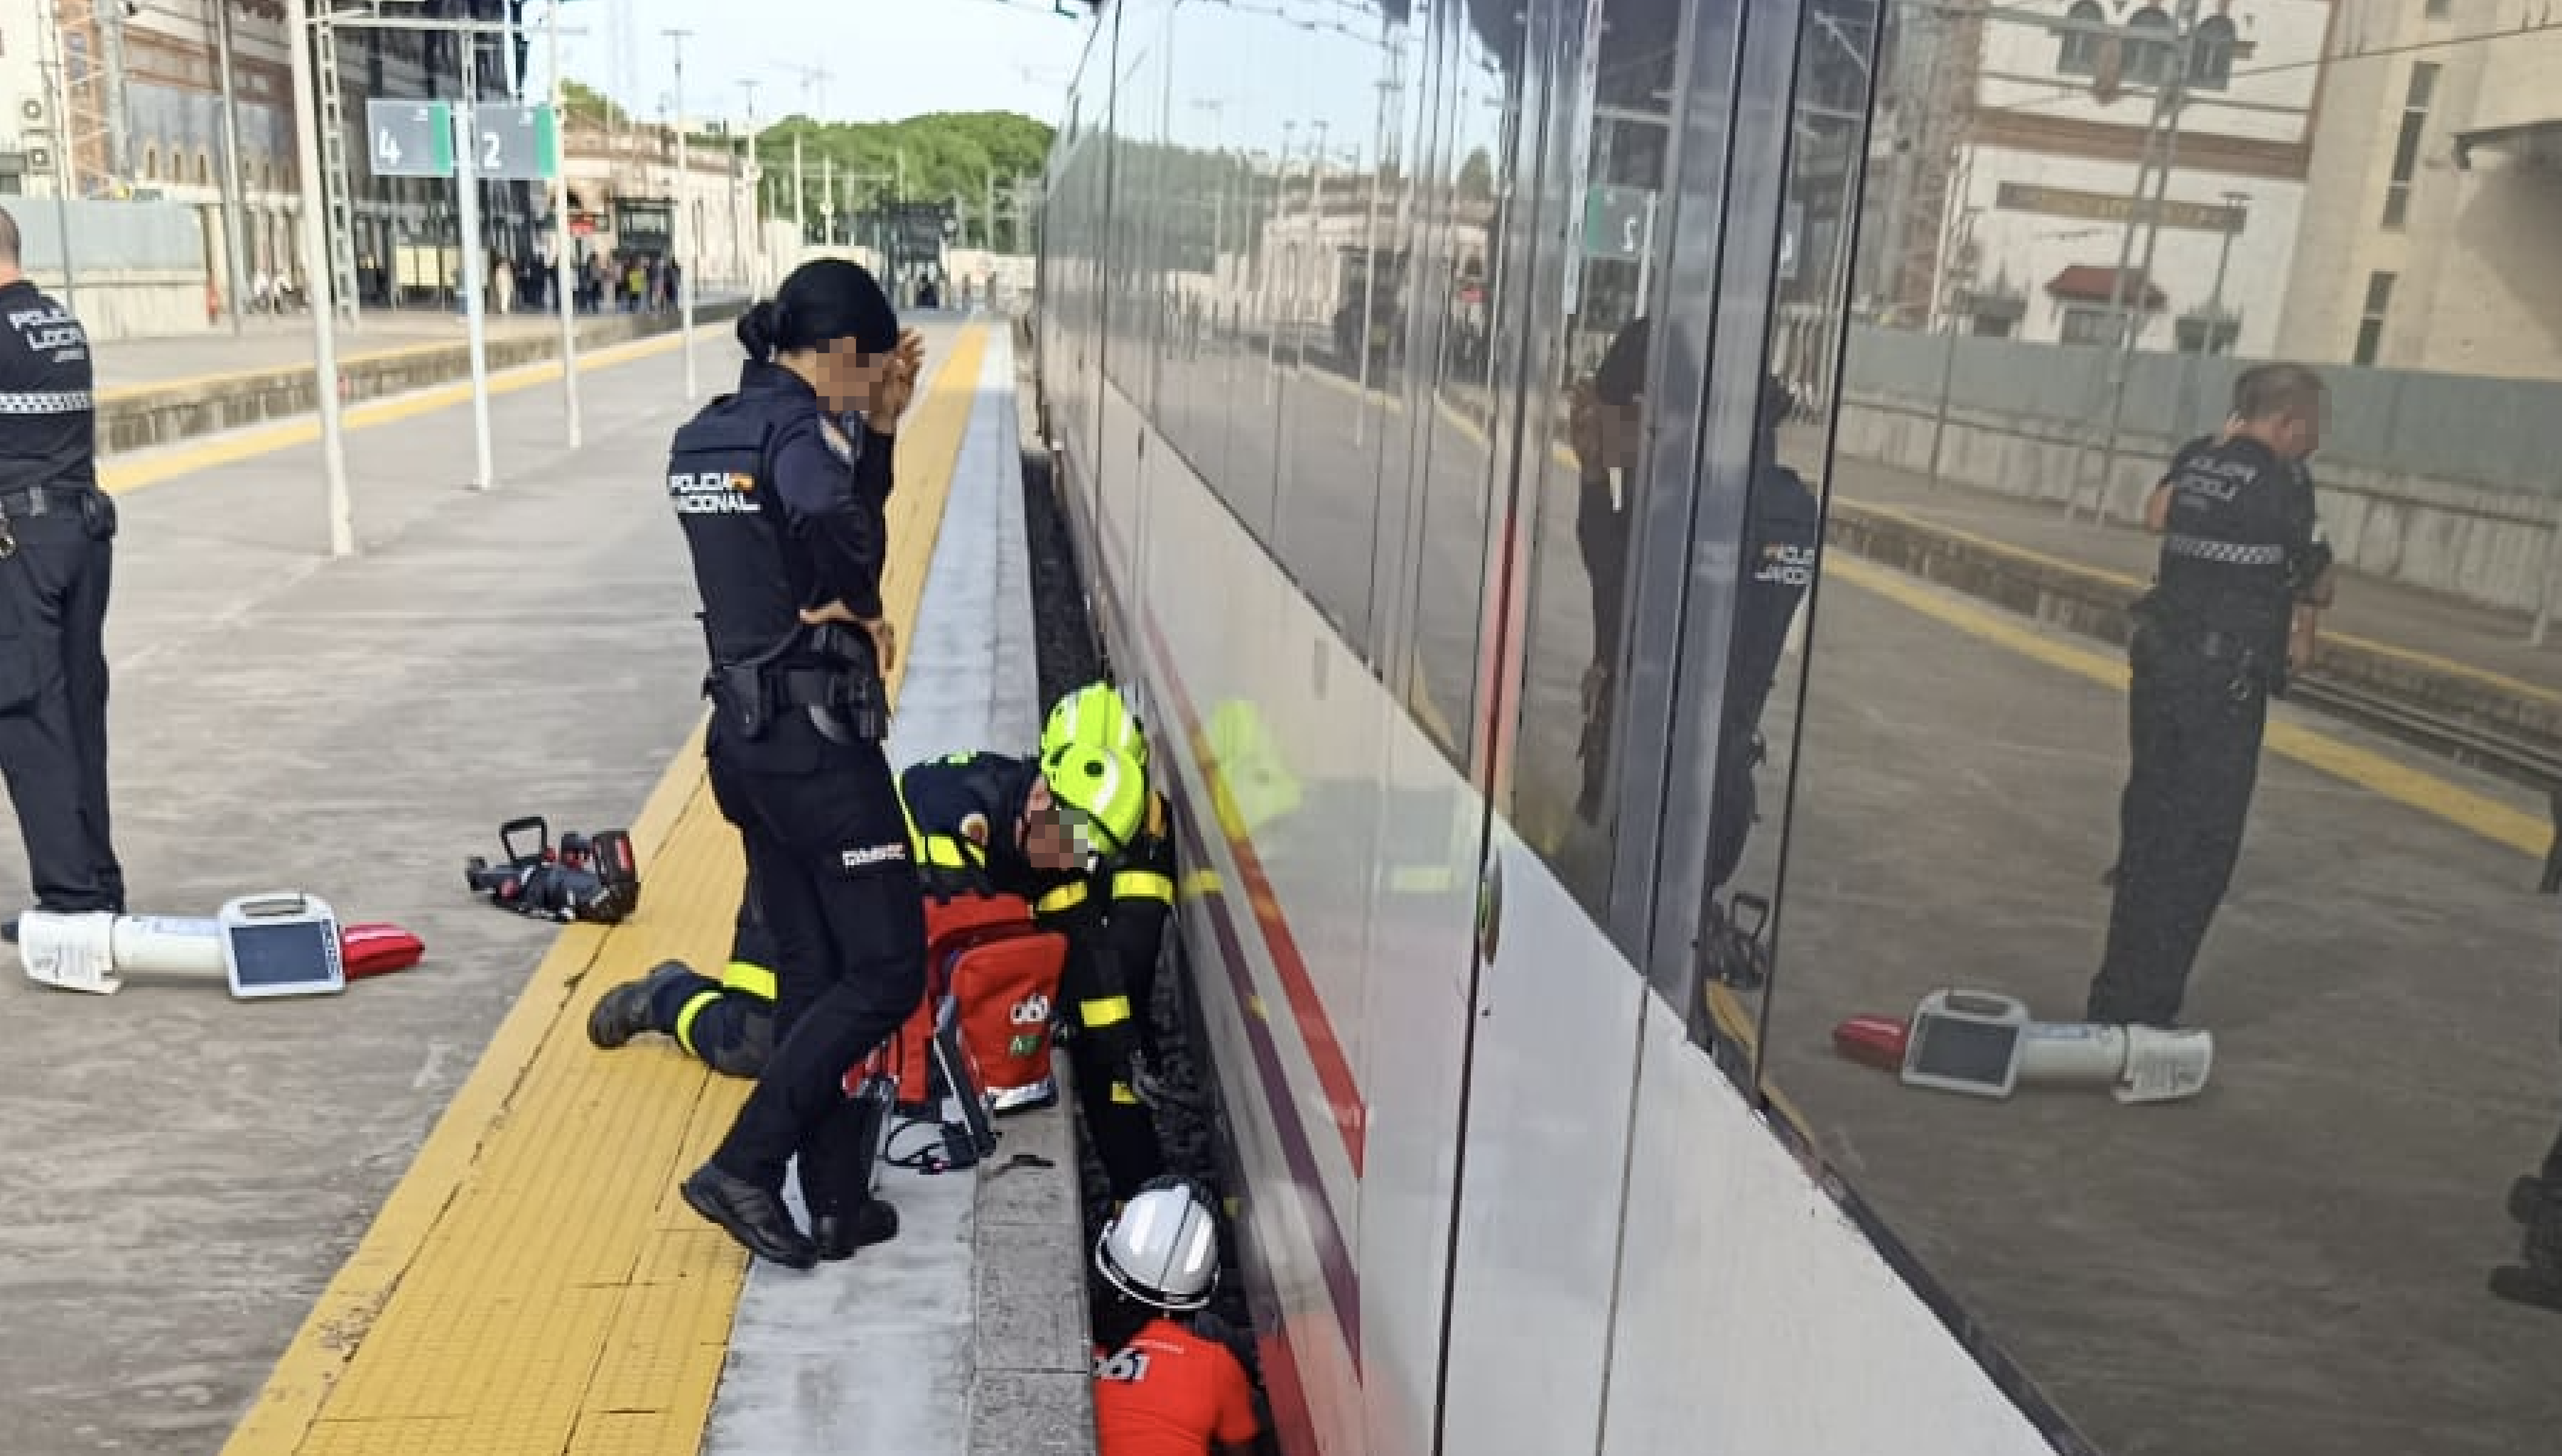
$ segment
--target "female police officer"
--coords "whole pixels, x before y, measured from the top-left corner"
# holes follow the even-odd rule
[[[879,597],[894,430],[912,395],[922,352],[868,273],[849,262],[822,259],[802,266],[737,325],[747,356],[736,393],[716,399],[675,435],[666,483],[691,555],[713,666],[705,685],[715,707],[706,745],[710,783],[723,815],[737,826],[777,954],[776,1048],[725,1140],[680,1188],[687,1203],[759,1255],[800,1269],[815,1266],[818,1253],[780,1201],[786,1167],[842,1108],[841,1073],[899,1026],[923,994],[923,930],[919,883],[883,746],[888,721],[881,673],[893,664],[896,644]]]

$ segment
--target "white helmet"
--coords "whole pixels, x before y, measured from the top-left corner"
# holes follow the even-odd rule
[[[1097,1240],[1095,1267],[1115,1290],[1140,1303],[1168,1311],[1185,1312],[1205,1308],[1216,1282],[1219,1267],[1217,1237],[1211,1207],[1196,1185],[1188,1181],[1171,1177],[1153,1181],[1130,1198]]]

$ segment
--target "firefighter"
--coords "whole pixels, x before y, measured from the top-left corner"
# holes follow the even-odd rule
[[[1129,1073],[1138,1044],[1137,1010],[1120,968],[1134,959],[1152,962],[1173,892],[1169,824],[1162,800],[1148,792],[1144,767],[1131,756],[1070,736],[1036,760],[986,753],[958,753],[909,767],[899,781],[929,893],[992,893],[1017,896],[1031,905],[1037,921],[1064,932],[1070,947],[1061,990],[1081,1033],[1072,1049],[1089,1137],[1118,1196],[1124,1197],[1164,1169],[1152,1119]],[[1114,925],[1116,906],[1130,910]]]
[[[1220,1260],[1215,1220],[1208,1199],[1183,1179],[1161,1179],[1138,1190],[1098,1238],[1093,1263],[1104,1287],[1095,1309],[1094,1393],[1098,1456],[1229,1456],[1251,1450],[1262,1426],[1247,1361],[1235,1339],[1204,1311],[1215,1288]]]
[[[670,1036],[682,1050],[723,1075],[754,1079],[772,1051],[777,960],[772,935],[760,919],[751,882],[742,895],[729,959],[718,979],[703,976],[678,959],[661,963],[644,978],[624,983],[607,992],[592,1010],[586,1027],[593,1045],[615,1050],[645,1031]]]

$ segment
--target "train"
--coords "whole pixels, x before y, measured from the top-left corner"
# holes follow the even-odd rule
[[[1295,1456],[1644,1456],[1676,1450],[1778,1456],[1996,1456],[2077,1448],[2071,1426],[1963,1318],[1769,1098],[1731,1072],[1759,1029],[1750,1000],[1699,948],[1751,933],[1707,866],[1716,791],[1721,736],[1754,732],[1723,712],[1748,564],[1740,547],[1774,380],[1802,391],[1838,365],[1882,7],[1847,0],[1110,0],[1097,8],[1047,166],[1030,336],[1039,421],[1105,655],[1161,741],[1191,870],[1179,927],[1241,1191],[1236,1227],[1281,1448]],[[1644,362],[1642,439],[1596,461],[1586,425],[1618,352]],[[1767,858],[1785,819],[1785,785],[1765,774],[1754,854]]]

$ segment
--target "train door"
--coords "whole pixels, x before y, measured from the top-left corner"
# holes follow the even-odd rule
[[[1488,524],[1475,711],[1477,776],[1491,804],[1484,868],[1488,926],[1477,949],[1435,1450],[1597,1451],[1602,1440],[1644,1026],[1655,997],[1686,1005],[1698,973],[1724,686],[1738,598],[1738,549],[1764,401],[1765,357],[1781,237],[1793,71],[1806,6],[1787,0],[1729,6],[1689,0],[1539,0],[1494,6],[1527,37],[1497,191],[1507,199],[1493,268],[1521,311],[1496,321],[1485,426],[1506,468]]]

